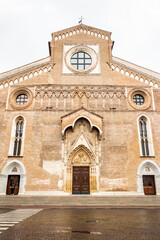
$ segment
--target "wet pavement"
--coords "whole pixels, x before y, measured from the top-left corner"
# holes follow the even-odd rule
[[[32,211],[29,209],[21,210],[20,211],[14,210],[12,212],[14,216],[14,221],[21,218],[18,214],[22,215],[24,214],[23,220],[17,221],[13,226],[9,226],[6,230],[2,230],[0,236],[0,240],[63,240],[82,240],[80,239],[105,240],[160,240],[160,209],[48,209]],[[13,218],[10,212],[2,213],[3,210],[0,211],[0,216],[6,216]]]
[[[0,209],[0,214],[12,211],[14,209]]]

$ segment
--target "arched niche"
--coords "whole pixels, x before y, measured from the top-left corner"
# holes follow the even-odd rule
[[[20,177],[19,194],[24,194],[25,190],[26,178],[26,171],[24,166],[23,163],[18,160],[12,160],[8,162],[4,167],[1,174],[0,175],[0,194],[5,195],[6,193],[7,183],[9,174],[10,175],[19,175]]]

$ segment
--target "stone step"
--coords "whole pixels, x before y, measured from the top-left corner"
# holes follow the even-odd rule
[[[160,196],[99,196],[77,195],[72,195],[70,196],[0,196],[0,207],[2,208],[7,207],[11,208],[11,207],[15,208],[24,207],[46,207],[44,208],[51,207],[97,207],[95,208],[102,207],[160,207]]]

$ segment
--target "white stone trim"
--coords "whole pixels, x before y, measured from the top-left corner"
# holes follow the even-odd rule
[[[156,195],[160,195],[160,169],[158,165],[154,162],[150,160],[146,160],[144,161],[138,166],[137,177],[137,192],[141,194],[144,194],[143,183],[143,178],[142,180],[143,175],[154,175],[155,177],[155,181]],[[152,170],[149,172],[145,172],[145,168],[148,167]]]
[[[99,44],[88,44],[74,45],[70,45],[64,44],[63,47],[63,56],[62,73],[65,74],[100,74],[100,55]],[[91,65],[88,69],[84,70],[78,70],[74,69],[70,62],[71,56],[75,53],[80,52],[78,51],[82,51],[87,53],[91,56],[92,60],[92,64]]]

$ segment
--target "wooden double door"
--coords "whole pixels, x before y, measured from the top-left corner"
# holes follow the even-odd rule
[[[154,195],[156,194],[155,183],[154,175],[143,175],[143,182],[144,194],[147,195]]]
[[[20,175],[9,175],[8,178],[8,180],[6,194],[9,195],[18,195],[19,191],[20,177]]]
[[[89,167],[83,166],[74,166],[73,168],[72,189],[72,194],[88,194],[90,193],[90,189],[89,172]]]

